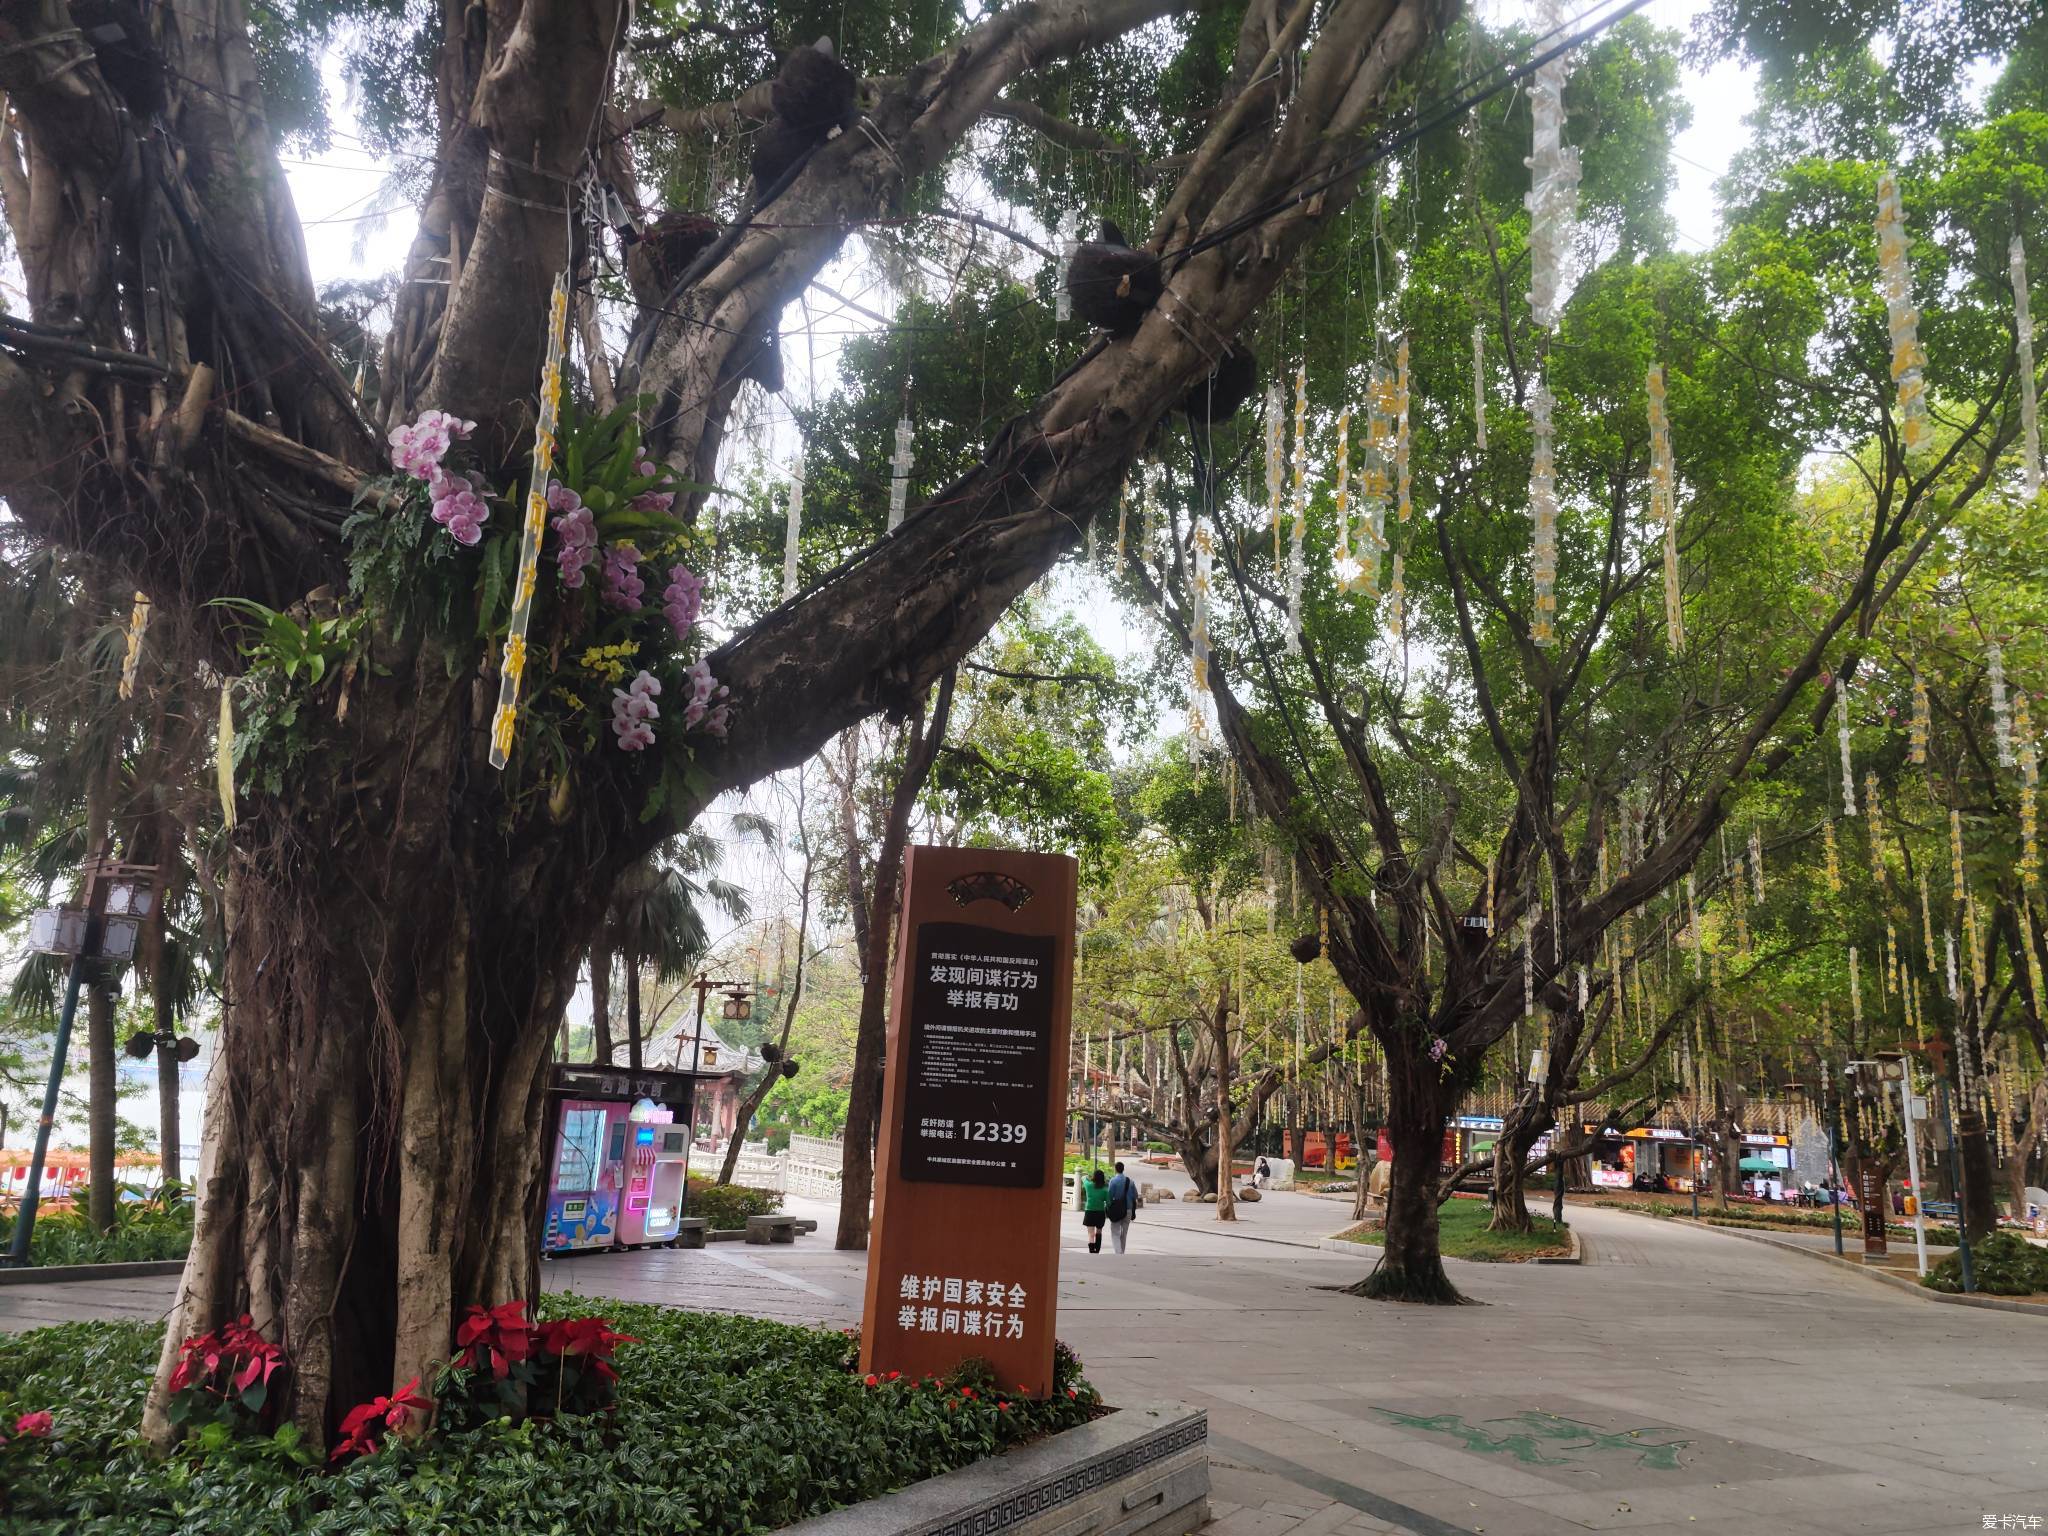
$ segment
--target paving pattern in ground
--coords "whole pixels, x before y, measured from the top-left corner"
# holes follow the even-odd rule
[[[1214,1439],[1216,1536],[1350,1536],[1383,1531],[1534,1536],[1613,1530],[1652,1536],[1708,1531],[1740,1536],[1899,1536],[1983,1530],[1983,1518],[2048,1516],[2048,1320],[1938,1305],[1763,1245],[1615,1211],[1573,1208],[1589,1257],[1582,1267],[1454,1265],[1457,1281],[1480,1306],[1438,1310],[1362,1302],[1334,1288],[1362,1274],[1371,1257],[1317,1247],[1348,1215],[1341,1202],[1279,1195],[1226,1231],[1206,1207],[1174,1203],[1147,1207],[1126,1256],[1086,1254],[1075,1216],[1064,1225],[1059,1328],[1110,1398],[1169,1397],[1207,1407]],[[829,1249],[830,1221],[796,1246],[584,1257],[545,1265],[546,1287],[845,1327],[859,1320],[861,1261]],[[0,1289],[0,1327],[33,1326],[61,1315],[161,1313],[172,1281]]]

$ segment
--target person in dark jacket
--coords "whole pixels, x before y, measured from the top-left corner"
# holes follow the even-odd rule
[[[1123,1162],[1116,1162],[1115,1175],[1109,1181],[1107,1187],[1108,1204],[1106,1213],[1115,1253],[1125,1253],[1129,1229],[1139,1203],[1139,1192],[1135,1182],[1127,1176]]]

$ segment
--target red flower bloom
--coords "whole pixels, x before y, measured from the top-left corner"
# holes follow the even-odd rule
[[[968,1399],[974,1399],[977,1394],[971,1387],[963,1387],[961,1390],[961,1397]]]
[[[864,1378],[864,1385],[870,1388],[879,1386],[879,1379],[876,1375],[871,1373]]]
[[[542,1325],[536,1332],[541,1351],[565,1358],[585,1354],[594,1356],[600,1362],[608,1360],[617,1344],[639,1342],[637,1338],[613,1332],[608,1319],[593,1316],[553,1321]]]
[[[1005,1400],[997,1403],[997,1410],[1000,1412],[1007,1412],[1010,1406],[1009,1402]]]
[[[333,1460],[350,1453],[373,1453],[379,1448],[378,1427],[396,1428],[402,1426],[410,1413],[427,1411],[433,1405],[419,1390],[419,1377],[414,1377],[394,1394],[375,1398],[349,1411],[340,1424],[341,1438],[330,1455]]]
[[[887,1373],[887,1380],[891,1382],[897,1381],[900,1377],[901,1373],[893,1370]]]
[[[45,1409],[21,1414],[15,1419],[14,1430],[17,1435],[35,1438],[49,1438],[53,1431],[53,1415]]]
[[[533,1351],[535,1333],[523,1301],[510,1301],[488,1310],[474,1305],[457,1330],[456,1343],[463,1348],[457,1363],[477,1369],[488,1363],[495,1377],[501,1380],[507,1376],[512,1365],[530,1358]]]

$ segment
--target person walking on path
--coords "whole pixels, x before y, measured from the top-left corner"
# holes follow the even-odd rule
[[[1100,1253],[1104,1227],[1110,1202],[1108,1189],[1103,1172],[1098,1168],[1083,1183],[1083,1224],[1089,1231],[1088,1251],[1092,1254]]]
[[[1107,1217],[1116,1254],[1125,1254],[1129,1229],[1139,1202],[1139,1194],[1136,1184],[1127,1176],[1123,1162],[1116,1162],[1114,1176],[1107,1184]]]

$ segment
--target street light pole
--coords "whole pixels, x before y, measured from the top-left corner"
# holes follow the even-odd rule
[[[53,1044],[53,1055],[41,1113],[35,1134],[29,1181],[20,1201],[10,1246],[3,1262],[6,1267],[25,1267],[29,1262],[30,1241],[38,1207],[41,1182],[68,1053],[68,1048],[89,953],[94,948],[92,931],[97,925],[96,917],[88,922],[86,946],[72,960],[68,971],[65,994]]]
[[[1958,1151],[1946,1075],[1937,1073],[1937,1084],[1940,1090],[1946,1138],[1957,1190],[1957,1225],[1960,1274],[1963,1292],[1967,1294],[1975,1291],[1972,1259],[1967,1232],[1967,1206],[1968,1202],[1966,1173]]]
[[[1823,1063],[1823,1085],[1824,1111],[1828,1116],[1829,1175],[1832,1187],[1829,1192],[1833,1219],[1833,1232],[1836,1256],[1844,1255],[1840,1196],[1842,1192],[1839,1151],[1840,1095],[1837,1089],[1830,1108],[1827,1097],[1831,1084],[1830,1069]]]
[[[689,1171],[694,1145],[697,1117],[697,1090],[700,1070],[705,1009],[709,991],[720,988],[731,988],[736,999],[744,999],[743,983],[715,981],[705,972],[701,972],[692,984],[697,993],[690,1073],[690,1106],[685,1148],[683,1188],[679,1204],[679,1215],[685,1217],[689,1214]]]

